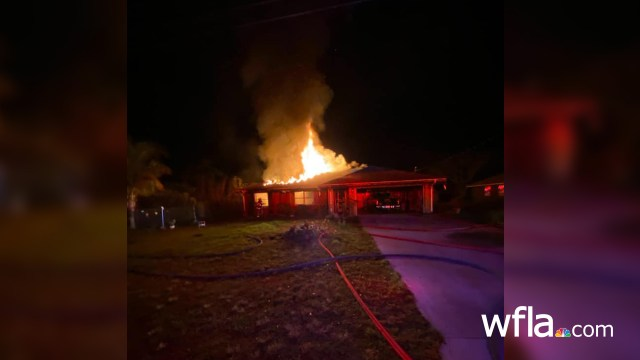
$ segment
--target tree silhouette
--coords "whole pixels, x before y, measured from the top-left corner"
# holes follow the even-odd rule
[[[135,213],[138,196],[148,196],[158,191],[162,191],[164,187],[160,180],[162,176],[171,174],[171,169],[160,160],[167,155],[165,151],[155,144],[147,142],[133,143],[129,140],[128,144],[127,161],[127,204],[129,212],[129,225],[133,230],[136,226],[135,221]]]

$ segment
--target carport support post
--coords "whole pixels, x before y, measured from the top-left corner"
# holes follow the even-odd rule
[[[424,185],[423,183],[423,213],[427,214],[428,213],[432,213],[433,211],[433,186],[434,185],[425,183]]]

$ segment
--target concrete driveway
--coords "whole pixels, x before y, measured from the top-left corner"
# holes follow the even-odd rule
[[[473,224],[462,221],[448,219],[435,215],[398,215],[361,215],[360,220],[365,230],[373,235],[377,245],[382,253],[400,253],[429,255],[462,261],[479,266],[491,272],[489,274],[474,268],[446,262],[417,260],[413,259],[391,259],[390,263],[402,277],[404,282],[416,298],[417,305],[423,316],[435,326],[444,337],[445,343],[441,349],[444,360],[497,359],[503,358],[501,337],[488,342],[480,314],[486,314],[491,318],[493,313],[501,313],[503,305],[503,261],[502,248],[497,246],[491,240],[502,237],[502,230],[489,227],[471,228]],[[477,246],[493,252],[481,252],[468,249],[442,247],[427,244],[383,238],[379,235],[422,241],[426,241],[465,247]],[[490,348],[497,350],[492,356]]]

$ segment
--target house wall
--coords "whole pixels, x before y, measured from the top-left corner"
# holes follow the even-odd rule
[[[272,191],[274,192],[270,192],[270,198],[271,200],[269,214],[274,215],[284,215],[288,216],[294,213],[295,209],[294,197],[294,193],[292,192]]]
[[[316,194],[315,201],[314,205],[325,208],[324,209],[326,213],[328,209],[328,194],[327,190],[321,190],[323,191],[318,191]]]
[[[361,213],[375,212],[375,205],[372,206],[372,194],[379,192],[387,192],[393,197],[399,199],[402,207],[396,211],[403,212],[432,213],[436,195],[433,190],[433,184],[430,183],[384,187],[373,184],[361,187],[341,187],[324,189],[320,190],[316,189],[312,190],[308,189],[306,191],[314,191],[313,205],[295,205],[295,191],[305,191],[300,189],[274,190],[268,191],[269,206],[263,209],[264,215],[310,217],[326,215],[328,213],[333,213],[345,216],[356,216]],[[266,191],[261,189],[257,191],[247,191],[244,197],[247,216],[255,216],[254,194]]]
[[[491,188],[489,196],[485,196],[485,186],[477,186],[471,187],[467,190],[469,194],[470,200],[474,202],[484,202],[489,201],[502,200],[504,196],[500,196],[498,189],[498,185],[489,185]]]
[[[295,205],[295,194],[296,190],[274,190],[270,191],[261,190],[257,191],[248,191],[244,194],[245,216],[256,217],[256,211],[254,198],[254,194],[258,193],[267,192],[269,206],[263,206],[263,214],[273,216],[299,216],[303,217],[310,216],[317,216],[326,214],[328,210],[327,201],[327,191],[309,190],[314,192],[313,204],[309,205]]]

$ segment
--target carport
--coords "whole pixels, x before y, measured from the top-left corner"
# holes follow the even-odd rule
[[[438,182],[445,182],[446,178],[412,172],[375,167],[368,167],[324,183],[319,187],[326,189],[329,209],[331,213],[341,213],[351,216],[356,216],[360,213],[384,212],[421,213],[433,213],[433,204],[435,200],[434,185]]]

